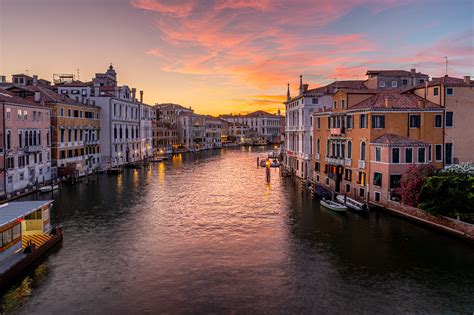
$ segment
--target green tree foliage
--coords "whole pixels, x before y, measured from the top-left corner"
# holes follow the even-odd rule
[[[469,172],[457,172],[445,171],[437,175],[428,178],[423,185],[421,191],[419,199],[420,203],[419,207],[424,210],[434,213],[454,217],[459,216],[468,221],[474,220],[474,176],[471,176]]]

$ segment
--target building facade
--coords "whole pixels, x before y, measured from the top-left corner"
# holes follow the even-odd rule
[[[33,186],[37,184],[51,179],[51,145],[50,122],[50,109],[46,107],[42,107],[28,100],[21,98],[14,94],[2,89],[0,91],[0,103],[2,114],[0,133],[2,134],[1,139],[1,150],[0,159],[1,169],[0,194],[5,197]]]
[[[262,140],[274,143],[279,141],[280,133],[280,115],[276,115],[263,111],[257,111],[244,115],[224,115],[218,116],[222,119],[230,123],[237,123],[246,125],[249,127],[248,138],[252,138],[256,140]]]

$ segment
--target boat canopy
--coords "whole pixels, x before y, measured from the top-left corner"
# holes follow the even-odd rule
[[[50,200],[42,200],[38,201],[26,201],[5,203],[0,205],[0,227],[4,226],[17,220],[22,218],[47,205],[51,204],[54,201]]]

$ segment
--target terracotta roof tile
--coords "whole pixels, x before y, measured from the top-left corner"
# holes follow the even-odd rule
[[[437,109],[441,108],[441,106],[429,101],[422,98],[414,94],[409,92],[403,93],[397,90],[381,90],[371,97],[356,104],[350,107],[349,110],[358,109]]]
[[[432,86],[443,85],[449,87],[474,87],[474,80],[470,79],[468,84],[463,78],[458,78],[446,76],[442,76],[444,77],[431,78],[433,79],[429,81],[428,86]],[[422,85],[417,86],[417,88],[424,87],[424,84],[420,84]]]
[[[423,141],[412,139],[402,136],[394,134],[385,134],[371,141],[370,144],[387,145],[411,145],[424,146],[428,146],[429,144]]]
[[[43,108],[44,107],[40,106],[32,101],[19,97],[13,93],[10,92],[1,88],[0,89],[0,102],[5,102],[9,103],[26,105],[30,106],[39,107]]]
[[[413,76],[411,71],[401,70],[368,70],[365,75],[378,75],[394,77],[409,77]],[[415,72],[414,74],[419,77],[421,76],[428,77],[428,75],[420,72]]]

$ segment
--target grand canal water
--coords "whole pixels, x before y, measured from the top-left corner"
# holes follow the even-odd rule
[[[328,313],[453,313],[474,311],[474,251],[470,245],[376,211],[366,218],[351,213],[343,215],[330,212],[301,192],[291,180],[279,178],[277,170],[273,170],[270,185],[265,184],[265,170],[256,168],[256,156],[263,156],[263,149],[238,148],[175,156],[171,160],[141,171],[130,170],[119,176],[100,175],[97,182],[66,187],[56,197],[51,219],[65,227],[64,243],[33,271],[10,288],[1,299],[1,310],[8,312],[31,313],[127,313],[143,312],[192,313],[252,312],[257,313],[308,313],[317,311]]]

